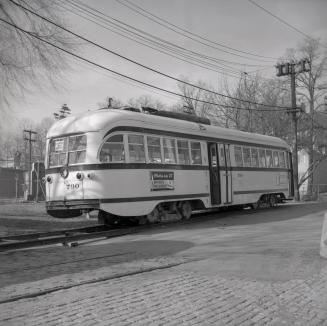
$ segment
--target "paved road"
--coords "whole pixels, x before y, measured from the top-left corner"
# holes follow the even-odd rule
[[[327,261],[319,258],[319,245],[323,215],[327,207],[326,203],[289,205],[275,209],[255,212],[249,211],[212,214],[206,217],[198,218],[190,224],[174,226],[170,225],[141,234],[103,241],[89,242],[75,248],[53,247],[0,254],[0,325],[327,325]]]

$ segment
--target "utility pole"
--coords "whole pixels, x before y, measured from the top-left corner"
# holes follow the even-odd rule
[[[32,130],[25,130],[24,128],[24,140],[27,140],[29,143],[29,179],[28,177],[29,181],[28,191],[30,195],[31,189],[31,179],[32,161],[32,142],[34,142],[36,141],[35,138],[32,137],[32,135],[36,135],[38,133]]]
[[[293,164],[294,186],[294,192],[295,200],[299,202],[300,196],[299,198],[298,179],[298,151],[297,128],[297,112],[301,110],[301,109],[297,107],[296,102],[296,86],[295,82],[296,74],[299,73],[306,72],[310,71],[309,64],[310,63],[308,59],[304,59],[296,63],[293,61],[289,63],[280,64],[276,65],[277,74],[276,72],[277,77],[289,75],[291,79],[291,111],[293,123],[294,133],[294,145]]]

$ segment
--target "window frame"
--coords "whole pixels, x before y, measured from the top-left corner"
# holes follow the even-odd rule
[[[244,167],[243,155],[243,151],[242,146],[238,145],[234,145],[234,156],[235,166],[238,167]],[[237,158],[236,153],[236,148],[239,148],[240,150],[241,158],[241,165],[238,164],[240,161],[237,161],[236,156]]]
[[[126,134],[119,132],[115,133],[109,134],[101,144],[98,151],[97,155],[97,159],[100,164],[122,163],[126,163],[127,161],[127,156],[125,142]],[[111,138],[118,135],[122,135],[123,137],[123,142],[116,142],[116,144],[122,144],[123,146],[124,156],[124,160],[116,161],[104,162],[100,160],[100,157],[101,151],[105,143]]]
[[[127,144],[127,154],[128,160],[127,158],[128,163],[137,164],[142,164],[147,163],[147,159],[146,154],[147,148],[144,146],[146,145],[145,134],[137,133],[126,133],[125,136]],[[139,146],[141,147],[143,145],[143,147],[144,161],[131,161],[130,149],[130,145]],[[130,143],[129,140],[129,136],[139,136],[143,138],[143,144],[133,143]]]
[[[190,165],[203,165],[202,149],[201,145],[201,141],[194,140],[190,140]],[[200,152],[200,163],[193,163],[192,148],[192,143],[198,143],[199,145],[199,149],[194,149],[193,148],[193,152],[194,150],[198,151],[199,150]]]
[[[55,137],[49,140],[48,149],[47,160],[48,160],[47,164],[48,168],[52,168],[66,166],[72,166],[76,165],[85,164],[86,163],[87,145],[88,145],[87,140],[88,138],[86,133],[79,133],[81,134],[76,134],[63,136]],[[69,144],[70,138],[78,137],[80,136],[84,136],[86,140],[84,149],[74,150],[69,150]],[[51,143],[54,141],[60,140],[61,139],[65,141],[66,141],[66,147],[65,151],[57,152],[51,152]],[[69,163],[69,154],[71,153],[75,153],[78,152],[85,152],[85,157],[83,162],[73,163]],[[64,164],[52,165],[49,163],[51,162],[50,158],[51,154],[56,154],[56,153],[60,156],[61,154],[65,154],[65,162]]]
[[[186,139],[178,138],[176,140],[177,161],[177,163],[181,165],[191,165],[191,150],[190,141]],[[178,144],[179,140],[181,142],[186,142],[187,144],[187,153],[188,163],[181,163],[179,157],[179,148]],[[186,148],[184,147],[180,147],[185,150]]]

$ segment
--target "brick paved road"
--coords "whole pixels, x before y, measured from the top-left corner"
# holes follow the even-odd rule
[[[203,222],[176,228],[168,227],[163,231],[104,241],[96,245],[71,249],[51,248],[1,255],[0,276],[0,301],[15,300],[0,304],[0,325],[304,325],[327,325],[327,261],[319,258],[319,245],[322,217],[327,204],[316,204],[286,207],[272,211],[253,214],[246,213],[233,213],[217,220],[208,219]],[[122,254],[123,255],[85,262],[75,262],[71,272],[66,264],[60,266],[60,256],[64,262],[72,256],[75,260],[103,255]],[[14,295],[35,294],[41,290],[49,291],[45,295],[16,300]],[[9,270],[24,267],[29,256],[34,258],[29,261],[29,270],[8,274]],[[56,266],[37,268],[37,264],[47,265],[56,262]]]

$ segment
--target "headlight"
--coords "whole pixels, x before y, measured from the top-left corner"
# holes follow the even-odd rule
[[[84,176],[84,174],[80,172],[79,171],[76,175],[76,178],[79,180],[83,180]]]
[[[60,172],[61,178],[62,176],[65,180],[68,176],[69,174],[69,171],[67,167],[62,167],[64,168],[61,168]]]

